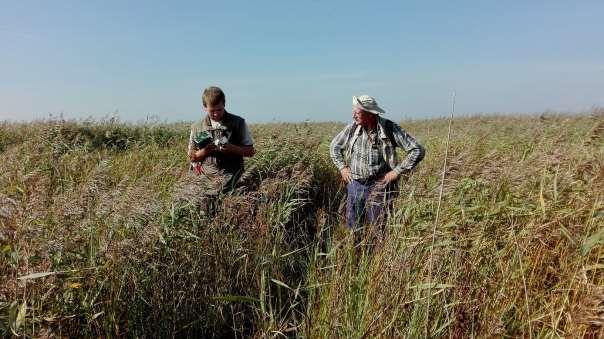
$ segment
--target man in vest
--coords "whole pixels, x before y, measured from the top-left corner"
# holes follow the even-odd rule
[[[332,141],[330,145],[330,155],[347,186],[346,216],[348,229],[357,230],[364,224],[378,226],[377,232],[382,233],[386,220],[386,216],[392,206],[392,202],[398,192],[398,179],[412,171],[417,164],[423,159],[425,152],[423,147],[397,124],[380,116],[385,112],[377,103],[373,97],[363,95],[358,97],[354,96],[352,109],[354,122],[346,126]],[[403,161],[397,161],[396,147],[403,149],[408,154]]]
[[[244,119],[225,110],[225,95],[219,87],[208,87],[203,91],[202,98],[203,109],[207,114],[202,120],[195,123],[191,126],[191,130],[188,147],[188,153],[191,163],[191,168],[198,177],[198,182],[204,185],[204,194],[214,196],[233,188],[243,171],[243,157],[250,157],[255,154],[254,141],[247,125]]]

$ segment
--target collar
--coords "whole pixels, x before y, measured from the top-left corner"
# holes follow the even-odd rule
[[[387,135],[386,135],[384,126],[385,124],[384,119],[378,115],[377,119],[377,123],[376,128],[377,126],[378,135],[380,139],[388,139]],[[363,127],[360,125],[358,125],[355,131],[355,135],[359,136],[360,135],[361,135],[363,131]]]
[[[382,117],[378,116],[377,119],[378,134],[380,139],[388,139],[385,129],[385,121]]]
[[[209,114],[206,114],[203,120],[205,124],[205,125],[211,127],[211,121]],[[226,119],[227,114],[230,114],[225,110],[222,120],[218,122],[222,125],[224,125],[225,117]]]

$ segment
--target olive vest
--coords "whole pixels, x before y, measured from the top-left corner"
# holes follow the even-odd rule
[[[243,146],[242,142],[245,125],[245,120],[238,116],[225,111],[221,123],[226,129],[218,131],[212,128],[210,118],[206,114],[206,117],[192,126],[192,130],[195,134],[202,131],[208,131],[215,138],[226,137],[229,143],[239,146]],[[215,152],[205,158],[202,164],[204,171],[208,174],[217,174],[221,172],[225,172],[229,174],[238,175],[243,171],[244,160],[242,156],[232,155]]]

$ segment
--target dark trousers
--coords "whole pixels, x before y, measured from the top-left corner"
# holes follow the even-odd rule
[[[376,180],[369,180],[365,181],[357,180],[353,180],[347,186],[347,203],[346,210],[347,226],[349,230],[357,230],[365,224],[371,225],[377,227],[376,231],[382,232],[385,226],[387,216],[392,207],[392,203],[398,192],[398,182],[396,181],[386,184],[381,183]]]

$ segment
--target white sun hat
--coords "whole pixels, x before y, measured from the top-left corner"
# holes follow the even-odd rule
[[[386,112],[383,109],[379,107],[376,101],[373,97],[366,95],[359,96],[353,96],[352,101],[353,107],[357,107],[363,110],[373,114],[382,114]]]

